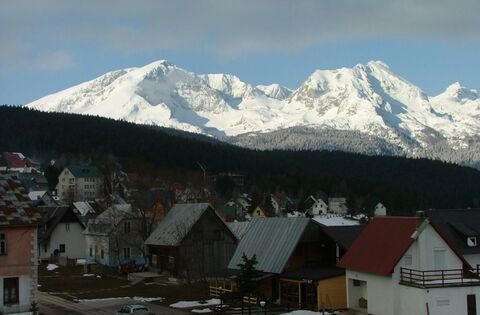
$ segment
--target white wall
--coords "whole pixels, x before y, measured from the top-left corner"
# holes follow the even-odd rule
[[[110,256],[109,249],[109,239],[107,236],[93,235],[85,235],[85,257],[90,261],[96,261],[108,265]],[[101,258],[101,252],[102,248],[104,253],[104,259]],[[92,248],[92,256],[90,256],[90,248]]]
[[[0,311],[2,311],[6,314],[21,312],[25,312],[29,310],[31,302],[32,302],[31,297],[31,281],[32,279],[28,276],[19,276],[19,304],[7,306],[4,306],[4,293],[3,282],[4,277],[0,277]]]
[[[368,305],[367,311],[371,314],[380,315],[398,315],[394,313],[393,301],[397,298],[394,294],[392,279],[391,277],[380,276],[371,274],[347,270],[346,269],[347,293],[347,302],[349,308],[356,308],[356,303],[353,299],[352,282],[348,280],[354,279],[368,282],[367,283],[366,288],[366,297]],[[353,306],[352,303],[355,303]]]
[[[421,270],[435,270],[435,264],[434,253],[436,249],[445,249],[445,269],[461,269],[463,264],[462,262],[450,248],[447,244],[429,224],[426,227],[419,235],[416,242],[414,242],[406,252],[403,257],[399,262],[395,269],[399,271],[399,267]],[[405,265],[405,255],[412,255],[412,266]]]
[[[85,237],[82,232],[84,231],[83,227],[80,223],[76,222],[70,223],[59,223],[52,233],[48,242],[47,243],[47,251],[45,252],[43,243],[40,248],[40,254],[42,259],[48,259],[53,253],[55,249],[59,249],[60,244],[65,244],[65,253],[60,253],[60,256],[64,257],[73,258],[84,258],[85,252]],[[69,230],[67,230],[66,225],[69,224]]]

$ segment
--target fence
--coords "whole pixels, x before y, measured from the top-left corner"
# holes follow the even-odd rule
[[[479,269],[466,270],[460,269],[430,270],[418,270],[406,268],[400,268],[400,284],[424,288],[446,287],[457,286],[479,286],[480,284]]]

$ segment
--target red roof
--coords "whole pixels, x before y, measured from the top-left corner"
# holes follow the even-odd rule
[[[17,153],[4,152],[3,155],[4,160],[6,161],[9,168],[23,168],[27,166],[25,161],[21,158],[21,156]]]
[[[407,250],[414,241],[411,236],[416,229],[417,217],[374,217],[353,244],[337,265],[340,267],[357,271],[387,276],[392,273],[394,268]]]

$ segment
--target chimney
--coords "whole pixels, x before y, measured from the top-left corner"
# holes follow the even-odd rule
[[[416,227],[418,228],[424,222],[426,218],[425,213],[424,211],[416,211],[415,215],[416,219]]]

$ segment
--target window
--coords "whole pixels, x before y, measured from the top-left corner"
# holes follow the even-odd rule
[[[59,247],[59,252],[61,253],[65,253],[65,244],[60,244]]]
[[[157,266],[157,262],[158,258],[157,255],[153,254],[152,253],[151,260],[151,265],[155,267]]]
[[[68,223],[65,224],[65,229],[67,232],[70,231],[70,224]]]
[[[89,256],[92,257],[93,255],[93,249],[91,246],[89,249]]]
[[[130,258],[130,248],[124,248],[123,250],[124,258],[126,259]]]
[[[412,255],[408,254],[404,256],[404,266],[411,266],[412,264]]]
[[[446,263],[445,259],[446,251],[444,248],[435,248],[434,251],[434,268],[437,270],[442,270],[446,269]]]
[[[125,233],[129,233],[130,231],[131,225],[130,227],[130,222],[128,221],[126,222],[124,222],[124,231]]]
[[[439,306],[449,306],[450,304],[450,302],[448,298],[437,298],[436,301],[436,305]]]
[[[361,286],[361,284],[360,280],[353,279],[353,286],[357,287]]]
[[[101,252],[101,256],[100,254],[102,260],[104,257],[104,251],[102,247]]]
[[[468,237],[467,240],[467,245],[470,247],[476,247],[477,245],[477,237],[475,236],[471,237]]]
[[[5,234],[0,234],[0,256],[4,256],[7,255],[6,240]]]
[[[18,294],[19,290],[19,278],[17,277],[15,278],[4,278],[3,287],[4,285],[4,304],[16,304],[19,302],[19,298]]]

